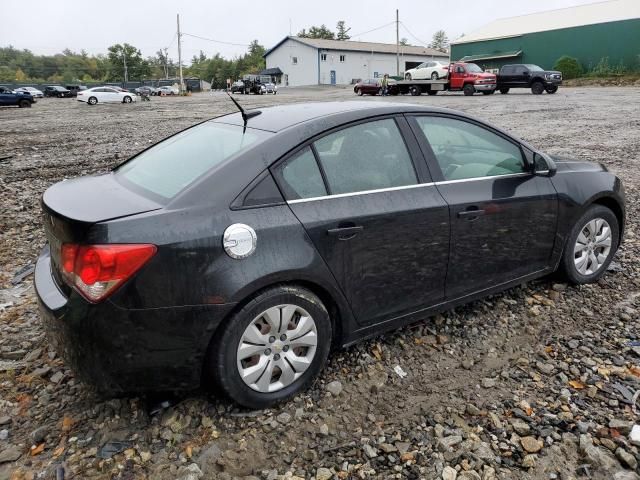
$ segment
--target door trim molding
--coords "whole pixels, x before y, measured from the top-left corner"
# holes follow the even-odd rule
[[[287,204],[294,204],[329,199],[355,196],[386,192],[401,190],[411,189],[434,186],[435,182],[431,182],[427,183],[415,184],[396,187],[392,187],[362,191],[328,195],[300,199],[288,200]]]

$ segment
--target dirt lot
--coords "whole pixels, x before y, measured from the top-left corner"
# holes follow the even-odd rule
[[[640,88],[562,88],[557,95],[532,96],[529,92],[468,98],[459,94],[398,98],[360,98],[369,102],[415,102],[463,110],[501,126],[546,151],[604,163],[625,181],[629,222],[625,242],[606,276],[599,283],[576,288],[551,278],[535,282],[334,354],[327,369],[310,390],[273,410],[249,412],[196,392],[190,397],[99,399],[78,382],[46,343],[39,321],[30,276],[12,283],[15,275],[33,263],[43,243],[38,200],[45,188],[64,178],[104,171],[149,144],[204,119],[235,110],[223,94],[201,94],[186,98],[155,98],[147,104],[89,106],[67,99],[42,99],[31,109],[0,108],[0,463],[0,480],[46,478],[109,479],[328,478],[559,479],[581,478],[636,479],[640,451],[628,434],[638,419],[632,404],[640,379],[640,319],[640,211]],[[310,88],[282,91],[276,96],[237,96],[249,107],[289,102],[355,99],[351,90]],[[397,365],[407,374],[403,379],[394,369]]]

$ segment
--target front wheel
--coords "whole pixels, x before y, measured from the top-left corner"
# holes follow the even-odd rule
[[[410,80],[408,81],[412,80],[412,75],[408,73],[405,76],[405,80]]]
[[[538,95],[542,94],[544,91],[544,86],[542,82],[536,81],[538,82],[534,82],[531,86],[531,90],[533,94]]]
[[[433,96],[437,95],[438,91],[436,90],[431,90],[431,89],[427,91],[427,93],[429,96]]]
[[[362,96],[363,94],[363,93],[362,89],[356,89],[356,93],[358,96]]]
[[[289,398],[307,387],[325,365],[331,345],[332,329],[329,314],[319,298],[309,290],[296,286],[279,286],[264,291],[256,295],[227,322],[212,340],[204,371],[226,395],[239,404],[249,408],[262,409]]]
[[[482,91],[483,95],[491,95],[495,93],[495,90],[492,90],[488,91]]]
[[[433,72],[431,75],[431,79],[434,80],[438,80],[439,78],[439,76],[437,72]]]
[[[558,86],[556,85],[554,85],[547,88],[546,91],[549,94],[555,94],[558,90]]]
[[[19,104],[18,104],[20,108],[30,108],[32,105],[30,101],[25,99],[21,99],[23,100],[20,100]]]
[[[501,94],[508,94],[510,90],[510,88],[500,88],[500,90],[499,90]]]
[[[475,87],[471,84],[465,84],[463,88],[463,92],[465,96],[470,96],[474,95],[475,91]]]
[[[592,205],[576,222],[568,237],[561,261],[561,268],[569,280],[575,284],[583,284],[595,282],[604,274],[614,255],[619,243],[619,225],[617,217],[610,209],[601,205]]]
[[[97,104],[98,102],[97,98],[92,96],[88,100],[88,104],[93,105]]]
[[[129,96],[125,96],[123,99],[123,103],[130,103],[132,102],[132,98]]]

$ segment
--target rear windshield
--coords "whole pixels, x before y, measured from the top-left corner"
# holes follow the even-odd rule
[[[118,179],[142,188],[166,199],[170,199],[211,169],[268,135],[265,131],[247,129],[244,135],[241,127],[210,122],[206,122],[175,135],[150,148],[116,169],[115,174]]]

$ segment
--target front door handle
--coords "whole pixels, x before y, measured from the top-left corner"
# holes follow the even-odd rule
[[[353,225],[349,226],[345,226],[327,230],[327,234],[331,236],[337,236],[339,240],[348,240],[354,237],[363,230],[364,226],[358,226]]]
[[[473,217],[477,217],[485,214],[485,211],[481,209],[473,208],[469,208],[469,209],[462,211],[458,212],[458,217],[463,218],[468,218],[472,219]]]

